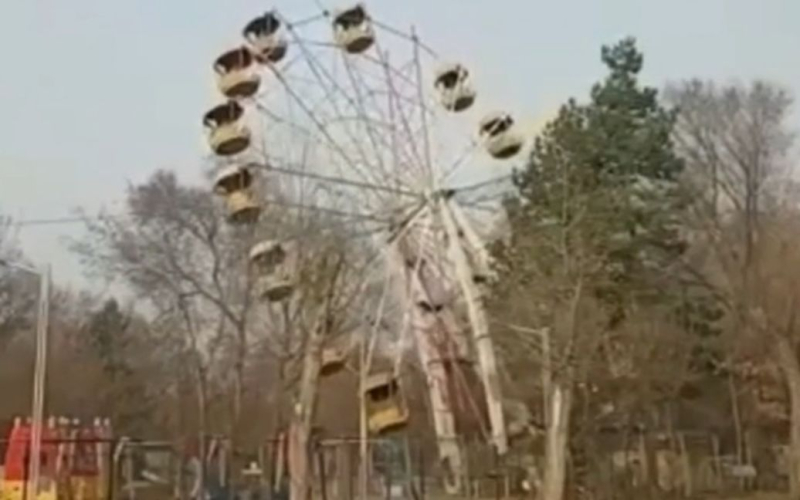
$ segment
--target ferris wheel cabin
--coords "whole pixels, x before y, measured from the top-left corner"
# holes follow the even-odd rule
[[[251,262],[259,271],[260,277],[256,285],[258,295],[263,299],[276,303],[288,299],[294,291],[293,269],[288,264],[288,251],[281,243],[267,240],[257,244],[252,248],[249,256]]]
[[[251,250],[249,256],[250,262],[262,272],[270,272],[286,260],[286,251],[280,243],[275,241],[267,240],[254,245]]]
[[[472,106],[476,98],[476,93],[470,83],[469,73],[467,69],[459,64],[450,64],[441,68],[438,72],[435,79],[435,86],[439,94],[440,102],[445,109],[450,111],[459,112],[467,109]]]
[[[275,303],[282,302],[290,297],[294,290],[294,285],[293,280],[278,273],[261,276],[257,284],[257,292],[259,297],[270,302]]]
[[[249,128],[242,123],[242,118],[245,110],[235,101],[231,100],[210,110],[204,115],[203,122],[209,132],[209,144],[214,153],[221,156],[231,156],[242,152],[249,147],[251,140],[251,134]]]
[[[364,387],[368,418],[368,427],[371,433],[379,434],[399,429],[407,425],[409,418],[409,411],[402,393],[399,382],[391,372],[382,372],[369,376]]]
[[[252,185],[253,181],[253,175],[249,168],[245,166],[230,166],[220,171],[216,176],[214,180],[214,192],[219,195],[226,196],[238,191],[248,190]]]
[[[249,190],[242,190],[233,192],[226,196],[227,214],[228,222],[234,225],[242,225],[253,224],[258,221],[261,213],[261,208],[255,200]]]
[[[487,151],[494,159],[508,159],[519,153],[524,143],[522,137],[516,132],[514,119],[509,114],[501,112],[496,112],[485,117],[480,124],[480,135]]]
[[[254,68],[254,56],[247,47],[240,47],[224,53],[217,58],[213,66],[217,75],[219,91],[230,99],[235,99],[251,97],[257,93],[260,85],[260,76]]]
[[[364,52],[370,48],[375,42],[375,35],[373,27],[365,8],[363,4],[359,4],[351,8],[337,11],[334,15],[333,23],[334,37],[337,44],[347,52],[351,54],[359,54]]]
[[[345,368],[347,355],[343,349],[331,347],[323,349],[320,375],[325,376],[330,376],[339,372]]]
[[[249,22],[245,27],[242,34],[249,44],[253,52],[261,63],[276,63],[282,60],[286,56],[287,50],[287,43],[281,33],[282,24],[280,20],[274,12],[268,12],[263,15],[256,18]]]

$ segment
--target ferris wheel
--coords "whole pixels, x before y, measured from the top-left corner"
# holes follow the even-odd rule
[[[384,257],[376,266],[389,272],[383,288],[401,308],[401,330],[415,346],[426,375],[441,457],[457,468],[461,459],[455,443],[455,412],[448,365],[470,359],[474,351],[486,403],[491,439],[498,452],[505,453],[507,439],[495,356],[482,302],[483,287],[493,278],[484,233],[476,228],[501,212],[496,191],[509,183],[509,165],[526,144],[513,115],[489,108],[467,65],[442,59],[414,32],[397,29],[376,19],[363,3],[342,9],[325,10],[295,21],[274,10],[259,15],[242,26],[240,39],[212,63],[221,100],[203,116],[215,171],[214,189],[224,201],[229,222],[240,227],[256,224],[266,203],[300,211],[332,214],[347,222],[330,230],[370,237],[370,247]],[[255,244],[249,256],[261,274],[261,297],[272,302],[292,300],[296,235],[282,235]],[[398,392],[398,373],[373,373],[363,389],[371,395],[370,430],[378,434],[404,426],[409,413]],[[342,357],[326,352],[323,367],[341,365]]]

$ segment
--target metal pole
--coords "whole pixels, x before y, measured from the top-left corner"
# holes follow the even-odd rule
[[[322,444],[319,439],[316,439],[314,444],[317,454],[318,460],[319,474],[320,490],[321,500],[328,500],[327,489],[326,458],[325,448]],[[337,451],[335,447],[333,451]]]
[[[420,500],[425,500],[426,496],[426,468],[424,446],[424,441],[420,441],[418,444],[418,454],[419,476],[419,484]]]
[[[42,430],[44,415],[44,404],[47,356],[47,346],[49,322],[50,266],[45,266],[39,274],[40,280],[40,291],[36,333],[36,352],[34,373],[32,416],[31,451],[29,458],[29,479],[28,490],[34,500],[38,495],[38,489],[40,473]]]
[[[361,343],[360,356],[361,360],[359,374],[359,483],[359,499],[366,500],[368,496],[369,470],[368,462],[369,462],[368,454],[369,450],[368,440],[368,418],[366,406],[366,385],[367,373],[369,369],[369,354],[368,339],[362,338]],[[369,343],[372,344],[371,338]]]
[[[545,428],[548,428],[550,421],[550,399],[552,383],[552,359],[550,341],[550,333],[548,328],[543,328],[538,330],[541,338],[542,346],[542,372],[543,402],[544,424]]]
[[[450,208],[450,200],[442,199],[439,205],[439,212],[449,240],[449,250],[453,259],[459,284],[464,296],[479,363],[481,379],[483,383],[492,432],[493,443],[499,455],[504,455],[508,448],[507,435],[503,411],[500,381],[498,374],[497,361],[479,291],[474,283],[472,270],[460,239],[459,230]]]

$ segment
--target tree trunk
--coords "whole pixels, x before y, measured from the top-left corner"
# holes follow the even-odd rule
[[[245,377],[247,345],[246,327],[242,324],[237,326],[237,337],[236,358],[234,366],[234,394],[232,412],[232,424],[231,435],[234,446],[238,445],[241,438],[240,434],[242,424],[241,420],[242,416],[242,409],[245,386]]]
[[[311,498],[310,464],[310,459],[309,454],[310,446],[309,442],[310,430],[304,426],[301,422],[296,419],[290,425],[288,440],[290,490],[290,498],[293,500],[307,500]]]
[[[790,433],[789,458],[789,484],[791,499],[800,499],[800,360],[798,360],[796,352],[792,342],[783,335],[777,335],[776,350],[777,359],[787,385],[790,404]]]
[[[728,383],[728,387],[731,403],[731,409],[733,418],[735,434],[736,455],[737,465],[742,465],[744,462],[744,448],[742,420],[737,387],[733,370],[729,370],[727,379]],[[745,483],[744,478],[739,479],[739,485],[743,490]]]
[[[564,384],[553,381],[552,392],[549,402],[549,420],[546,432],[545,469],[541,500],[563,500],[565,491],[567,467],[567,457],[572,399],[572,389]]]
[[[197,484],[199,485],[199,498],[204,498],[206,486],[207,454],[206,446],[207,430],[207,420],[208,398],[207,383],[205,369],[202,367],[197,367],[197,381],[198,427],[198,447],[199,479]]]
[[[310,474],[311,468],[310,451],[311,447],[310,438],[317,397],[323,347],[325,334],[327,330],[324,319],[311,331],[305,351],[298,398],[293,412],[293,416],[289,434],[289,454],[291,486],[291,500],[305,500],[311,497],[311,485]]]

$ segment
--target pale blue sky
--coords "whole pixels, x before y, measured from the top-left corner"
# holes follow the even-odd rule
[[[274,4],[248,0],[3,0],[0,4],[0,59],[3,63],[0,96],[6,118],[0,122],[0,211],[25,220],[63,216],[79,205],[91,210],[120,198],[127,182],[143,180],[156,168],[175,168],[185,179],[195,179],[205,151],[198,118],[212,98],[210,61],[222,50],[237,42],[241,24]],[[397,26],[416,25],[424,41],[449,58],[468,61],[481,74],[481,86],[527,117],[544,114],[570,95],[584,96],[590,84],[602,75],[598,47],[628,34],[636,36],[646,56],[645,78],[657,86],[669,79],[696,76],[726,80],[762,77],[778,81],[800,94],[800,3],[796,0],[561,0],[373,0],[366,2],[374,16]],[[66,235],[77,235],[80,226],[27,226],[19,235],[31,259],[53,262],[57,280],[79,280],[80,270],[60,240]],[[292,19],[319,11],[312,0],[275,0],[274,5]]]

